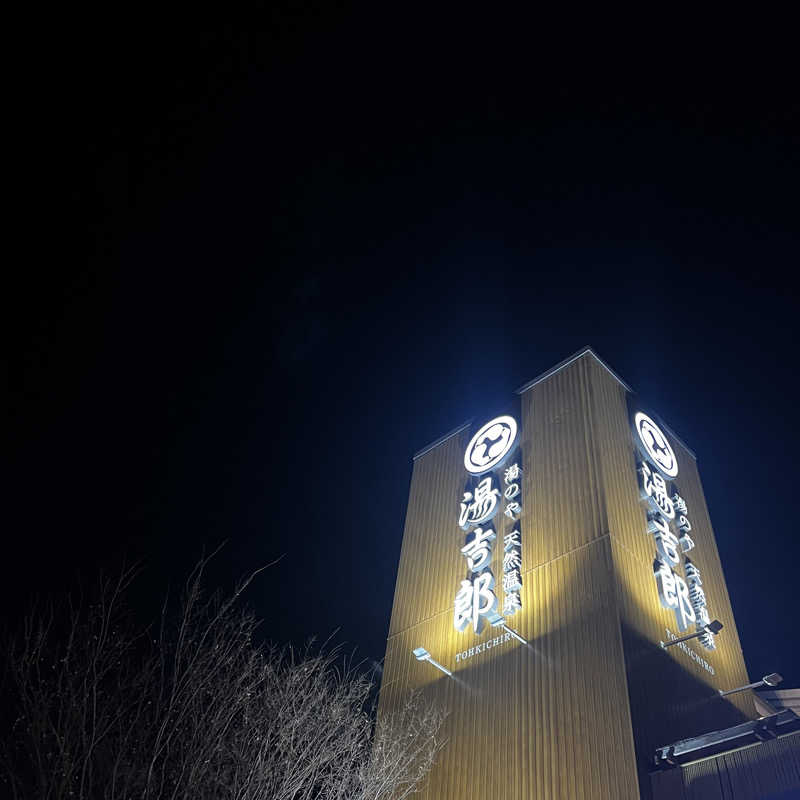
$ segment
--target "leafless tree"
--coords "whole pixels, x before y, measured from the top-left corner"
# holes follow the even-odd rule
[[[403,707],[376,720],[372,675],[347,660],[336,650],[278,648],[256,642],[257,619],[241,605],[241,595],[257,572],[240,583],[229,597],[202,592],[206,558],[191,573],[174,617],[165,601],[158,632],[137,628],[123,602],[135,571],[125,569],[116,581],[102,581],[97,603],[66,607],[66,625],[54,610],[32,612],[22,632],[6,649],[2,705],[7,719],[0,752],[4,779],[14,798],[139,800],[227,798],[243,800],[399,800],[418,790],[443,744],[440,735],[444,715],[412,693]]]

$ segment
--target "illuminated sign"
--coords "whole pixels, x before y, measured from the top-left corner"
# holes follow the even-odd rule
[[[456,654],[455,658],[456,662],[467,660],[489,649],[500,646],[511,640],[512,637],[510,633],[505,633],[493,639],[490,639],[483,643]]]
[[[521,533],[518,526],[514,525],[509,533],[504,536],[503,575],[503,581],[504,599],[502,611],[504,616],[511,616],[521,609],[521,602],[519,594],[522,587],[520,572],[522,568],[521,553],[522,544],[521,539]],[[503,495],[507,502],[504,514],[513,521],[517,519],[523,510],[519,502],[522,468],[515,462],[504,473],[504,482],[506,486]]]
[[[481,475],[494,468],[501,465],[510,453],[515,442],[517,431],[517,423],[511,416],[500,416],[486,423],[479,429],[470,442],[465,452],[464,463],[466,470],[472,475]]]
[[[490,570],[486,569],[474,578],[461,580],[461,587],[455,597],[454,618],[454,625],[457,630],[462,631],[472,622],[475,633],[481,633],[485,619],[494,624],[498,621],[497,606],[498,602],[494,591],[495,579]]]
[[[676,457],[665,435],[652,419],[642,412],[635,414],[634,426],[640,442],[645,452],[652,460],[660,471],[669,478],[675,478],[678,473],[678,466]]]
[[[473,491],[465,491],[461,506],[461,511],[459,517],[459,524],[462,529],[467,530],[473,525],[478,525],[493,518],[497,512],[497,499],[500,494],[499,488],[492,488],[492,476],[490,475],[482,480],[475,486]]]
[[[661,606],[673,610],[679,632],[685,632],[693,623],[697,630],[704,630],[710,621],[699,568],[686,556],[683,576],[673,569],[680,567],[682,556],[694,549],[695,543],[689,534],[692,529],[686,502],[673,487],[671,492],[665,477],[674,478],[678,471],[675,454],[667,438],[656,424],[645,414],[638,412],[633,419],[639,446],[654,463],[643,460],[638,464],[641,498],[647,502],[647,532],[653,535],[656,547],[653,570]],[[699,639],[707,650],[715,649],[714,634],[706,631]]]
[[[461,552],[467,563],[467,577],[462,580],[454,600],[454,627],[462,633],[471,625],[475,634],[481,634],[486,622],[494,626],[503,625],[505,616],[514,615],[520,608],[522,535],[516,522],[522,511],[521,498],[521,467],[516,462],[504,470],[502,485],[490,470],[504,464],[513,451],[517,433],[517,423],[511,416],[500,416],[484,424],[471,439],[465,452],[464,465],[470,475],[460,504],[459,527],[468,532]],[[511,522],[509,531],[503,535],[502,576],[503,601],[502,614],[498,612],[499,601],[496,592],[496,582],[491,568],[493,546],[498,536],[494,529],[484,525],[495,517],[504,501],[503,513]],[[463,659],[482,651],[482,646],[460,654]],[[502,523],[497,528],[502,532]]]

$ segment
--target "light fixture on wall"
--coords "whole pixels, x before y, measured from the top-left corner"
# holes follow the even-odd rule
[[[494,614],[489,620],[493,628],[500,627],[521,643],[527,645],[528,643],[523,637],[514,630],[507,626],[505,618],[499,614]]]
[[[726,691],[719,690],[719,696],[725,696],[750,689],[758,688],[765,685],[771,687],[777,686],[783,679],[781,675],[777,673],[772,673],[765,676],[760,680],[749,684]]]
[[[412,652],[418,661],[427,661],[429,662],[438,669],[450,677],[452,677],[452,672],[436,661],[426,649],[422,647],[417,647]]]
[[[514,630],[510,628],[503,622],[501,625],[502,629],[504,630],[517,640],[523,644],[527,645],[529,643]]]
[[[660,643],[661,648],[666,649],[671,646],[696,638],[700,637],[708,633],[715,635],[724,627],[721,622],[717,620],[713,620],[707,625],[698,631],[679,637],[677,637],[666,643],[662,641]]]

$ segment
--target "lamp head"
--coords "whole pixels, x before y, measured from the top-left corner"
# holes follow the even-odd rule
[[[716,635],[723,627],[723,624],[718,620],[712,620],[706,627],[707,630]]]
[[[412,651],[417,660],[421,661],[425,661],[430,659],[430,653],[426,649],[422,647],[418,647]]]
[[[767,675],[762,679],[764,684],[768,686],[773,687],[781,683],[783,679],[781,675],[777,673],[772,673]]]

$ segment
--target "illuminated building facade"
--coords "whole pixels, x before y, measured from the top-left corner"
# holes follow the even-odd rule
[[[667,782],[652,774],[657,748],[715,729],[750,723],[758,717],[750,691],[722,698],[717,691],[749,683],[694,453],[631,392],[630,388],[588,348],[521,388],[505,410],[453,431],[415,456],[385,662],[380,709],[390,709],[408,689],[418,689],[448,711],[445,735],[448,741],[421,796],[438,800],[518,800],[534,798],[658,798],[669,780],[669,797],[692,797],[675,783],[685,771],[679,766]],[[666,649],[661,644],[694,632],[699,636]],[[716,637],[707,625],[715,619],[724,625]]]

